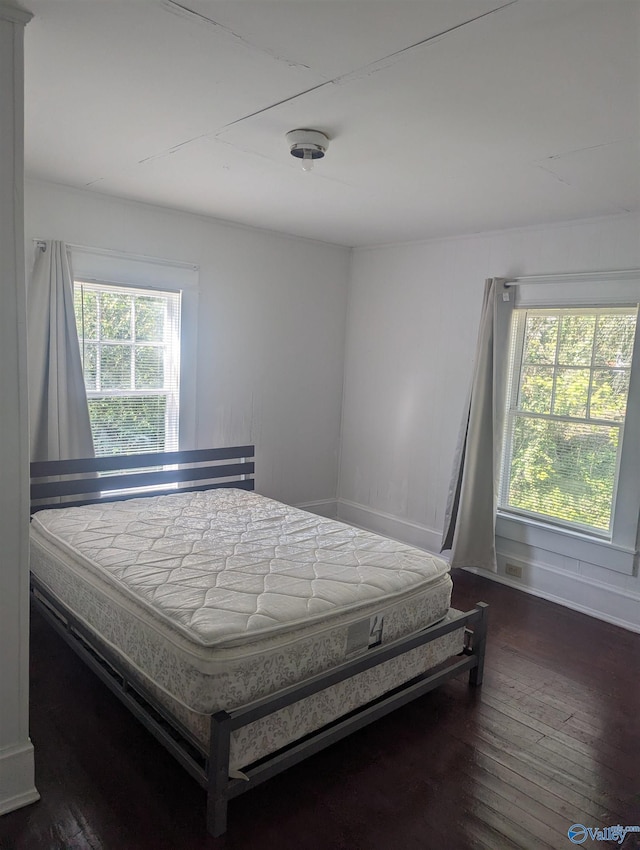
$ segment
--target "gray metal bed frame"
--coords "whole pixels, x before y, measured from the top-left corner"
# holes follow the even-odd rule
[[[31,579],[33,605],[97,675],[207,792],[207,829],[216,838],[226,831],[228,801],[275,775],[454,677],[468,670],[470,684],[477,687],[482,683],[487,631],[488,606],[480,601],[474,609],[420,632],[373,649],[330,670],[232,711],[219,711],[211,716],[209,751],[205,751],[201,743],[159,703],[143,685],[131,680],[117,657],[36,579]],[[165,489],[122,493],[123,488],[153,487],[177,481],[181,491],[204,490],[213,487],[238,487],[253,490],[253,445],[220,449],[32,463],[31,467],[32,485],[32,513],[45,508],[59,508],[170,492]],[[465,627],[465,652],[248,767],[243,770],[249,781],[229,777],[230,740],[232,732],[309,696],[454,631]],[[60,503],[56,497],[90,494],[84,499]],[[122,469],[137,470],[153,467],[156,471],[119,474]],[[178,468],[157,470],[159,466],[172,466]],[[96,473],[117,472],[96,478]],[[233,465],[219,462],[234,459]]]

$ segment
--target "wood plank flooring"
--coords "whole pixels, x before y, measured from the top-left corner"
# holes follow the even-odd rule
[[[1,850],[258,850],[468,850],[475,847],[490,850],[555,850],[577,846],[567,839],[567,829],[576,822],[591,827],[640,824],[640,636],[476,576],[455,571],[454,605],[467,609],[480,599],[490,603],[490,631],[484,686],[470,689],[465,678],[453,681],[230,803],[228,835],[216,841],[205,834],[205,794],[83,665],[46,624],[34,615],[32,629],[31,735],[35,746],[39,803],[0,818]],[[640,834],[630,833],[622,845],[588,840],[581,847],[640,848]]]

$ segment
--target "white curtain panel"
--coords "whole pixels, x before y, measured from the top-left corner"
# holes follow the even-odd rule
[[[27,319],[31,460],[51,460],[95,456],[73,304],[73,280],[68,249],[64,242],[48,241],[39,245],[27,299]]]
[[[497,571],[495,540],[495,528],[505,414],[509,340],[513,302],[513,295],[504,285],[504,279],[492,278],[486,281],[471,388],[464,414],[455,456],[445,515],[442,550],[451,549],[451,567],[476,567],[493,571]]]

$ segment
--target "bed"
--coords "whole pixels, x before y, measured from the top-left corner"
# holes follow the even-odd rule
[[[228,800],[466,670],[472,686],[482,683],[488,607],[482,603],[465,613],[450,608],[451,584],[447,562],[410,546],[255,494],[253,445],[184,452],[32,463],[31,579],[33,604],[113,691],[207,791],[207,827],[215,837],[225,832]]]

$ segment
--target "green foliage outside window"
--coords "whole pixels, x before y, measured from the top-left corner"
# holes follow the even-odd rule
[[[617,428],[592,427],[571,423],[517,417],[514,429],[508,504],[514,508],[592,527],[604,531],[609,530],[616,469],[619,432]]]
[[[503,506],[606,532],[610,530],[616,483],[619,452],[626,409],[636,322],[636,310],[565,310],[559,311],[522,311],[517,320],[525,323],[521,333],[521,365],[514,384],[508,419],[507,457],[509,461],[506,490]]]
[[[166,428],[169,392],[167,386],[166,361],[168,349],[168,304],[166,296],[138,290],[109,288],[99,284],[76,283],[74,294],[74,305],[96,455],[157,452],[166,450]]]

